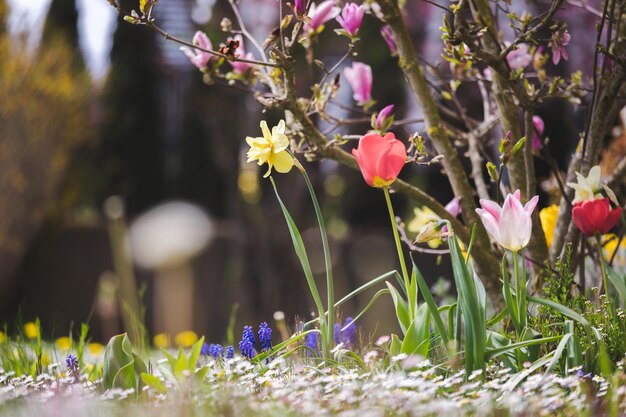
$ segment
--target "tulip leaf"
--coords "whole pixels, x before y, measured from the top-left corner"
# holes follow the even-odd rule
[[[624,278],[619,276],[615,271],[615,270],[608,266],[606,266],[607,275],[608,279],[616,290],[622,302],[622,306],[626,306],[626,282]],[[608,288],[604,290],[608,294],[609,290]]]
[[[402,343],[401,352],[410,355],[420,355],[426,358],[430,347],[430,323],[428,306],[424,303],[418,310],[415,318],[410,325]]]
[[[386,284],[389,289],[395,308],[397,318],[403,333],[405,337],[411,325],[411,320],[409,312],[407,305],[405,301],[394,286],[387,282]]]
[[[167,388],[159,378],[155,376],[148,373],[141,373],[140,375],[143,382],[148,386],[154,389],[158,392],[162,394],[167,394]]]
[[[129,339],[126,333],[112,337],[107,345],[104,355],[103,370],[103,386],[107,389],[117,388],[124,389],[133,389],[137,390],[139,386],[139,374],[146,371],[145,363],[137,355],[132,352],[132,347]]]

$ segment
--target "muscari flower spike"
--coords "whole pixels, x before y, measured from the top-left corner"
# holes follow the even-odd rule
[[[254,333],[251,326],[244,326],[242,335],[242,339],[239,343],[239,347],[242,355],[243,356],[251,360],[255,355],[255,338]]]
[[[78,371],[78,360],[75,355],[71,354],[69,354],[66,359],[66,363],[67,367],[70,371],[74,373]]]
[[[267,350],[271,350],[272,346],[271,343],[271,339],[272,331],[266,322],[262,322],[259,328],[258,334],[261,347],[263,351]]]
[[[228,346],[226,349],[226,359],[233,359],[234,357],[234,347],[232,346]]]

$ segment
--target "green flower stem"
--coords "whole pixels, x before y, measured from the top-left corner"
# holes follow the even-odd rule
[[[394,213],[389,193],[388,187],[383,187],[383,189],[388,209],[393,233],[396,245],[397,252],[401,267],[402,274],[404,281],[407,293],[408,293],[410,286],[408,271],[406,265],[401,243],[398,231]],[[413,306],[408,306],[411,308]]]
[[[614,311],[612,303],[609,292],[609,286],[607,270],[607,266],[604,259],[602,248],[600,241],[600,235],[596,233],[595,239],[596,237],[596,246],[598,250],[598,254],[600,262],[602,274],[603,282],[603,291],[607,298],[608,303],[611,316],[613,316]]]
[[[515,285],[519,324],[519,332],[523,331],[527,324],[526,303],[526,282],[525,269],[523,266],[523,270],[520,274],[519,261],[519,257],[520,251],[516,252],[513,252],[514,265]]]
[[[335,317],[334,306],[334,287],[333,280],[332,265],[327,234],[323,217],[315,192],[309,177],[302,165],[296,159],[296,165],[304,177],[308,190],[312,200],[320,231],[324,256],[326,271],[327,300],[328,316],[326,322],[326,328],[323,332],[323,336],[326,346],[326,350],[330,351],[334,346],[334,321]]]

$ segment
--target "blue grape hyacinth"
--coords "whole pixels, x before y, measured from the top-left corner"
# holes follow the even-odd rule
[[[264,351],[272,349],[271,340],[272,330],[265,321],[260,325],[258,333],[259,339],[261,345],[261,349]]]
[[[255,355],[255,338],[253,330],[251,326],[244,326],[242,335],[242,339],[239,343],[239,347],[242,355],[243,356],[251,360]]]

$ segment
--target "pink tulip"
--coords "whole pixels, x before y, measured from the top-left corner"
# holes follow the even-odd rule
[[[181,47],[180,50],[190,59],[191,63],[199,69],[204,70],[215,56],[209,53],[199,49],[193,49],[186,47]],[[197,31],[194,36],[192,42],[194,45],[206,50],[212,50],[212,46],[211,42],[205,33],[200,31]]]
[[[239,41],[239,46],[237,49],[237,57],[249,60],[254,60],[254,55],[250,52],[246,53],[242,36],[238,34],[233,38],[228,38],[227,42],[231,40]],[[233,69],[233,72],[237,73],[242,74],[252,67],[252,65],[248,63],[239,61],[233,61],[229,62]]]
[[[361,25],[365,10],[364,6],[353,3],[346,3],[341,14],[341,16],[337,16],[336,20],[340,23],[341,27],[352,36],[356,35]]]
[[[371,67],[370,66],[360,62],[354,62],[352,66],[344,69],[344,75],[346,79],[351,86],[353,91],[353,97],[360,105],[364,105],[371,100],[371,93],[373,80]]]
[[[397,48],[396,42],[390,27],[386,25],[381,28],[381,29],[380,33],[383,38],[387,44],[390,50],[392,56],[397,56],[398,53]]]
[[[528,53],[528,46],[525,44],[519,44],[516,49],[510,51],[507,55],[507,60],[509,65],[512,70],[516,70],[520,68],[524,68],[529,65],[533,58],[531,54]]]
[[[310,23],[305,26],[305,30],[311,30],[316,31],[325,23],[330,20],[335,18],[341,11],[340,8],[335,6],[335,2],[332,0],[326,0],[318,5],[311,3],[308,14],[308,16],[310,19]]]
[[[406,161],[407,156],[405,145],[400,141],[396,139],[394,133],[387,133],[384,137],[375,133],[371,133],[362,137],[359,141],[358,148],[351,150],[358,164],[362,174],[367,184],[373,187],[386,187],[393,183],[397,178]]]
[[[388,105],[381,110],[376,117],[375,124],[374,128],[380,131],[385,130],[389,126],[385,126],[387,122],[392,114],[394,109],[394,105]]]
[[[557,65],[560,61],[562,55],[564,60],[568,60],[568,53],[565,47],[570,43],[571,37],[567,30],[563,32],[554,32],[550,41],[549,44],[553,54],[552,59],[554,65]]]
[[[541,149],[543,145],[542,138],[544,133],[545,125],[543,120],[540,116],[534,115],[532,121],[533,119],[533,129],[532,148],[535,152]]]
[[[520,200],[520,191],[518,190],[513,194],[509,194],[505,199],[503,206],[501,207],[494,201],[480,199],[481,208],[476,210],[480,217],[488,233],[495,241],[503,247],[513,252],[517,252],[528,244],[532,231],[532,222],[531,215],[535,208],[538,202],[538,196],[534,196],[530,201],[523,206]]]

